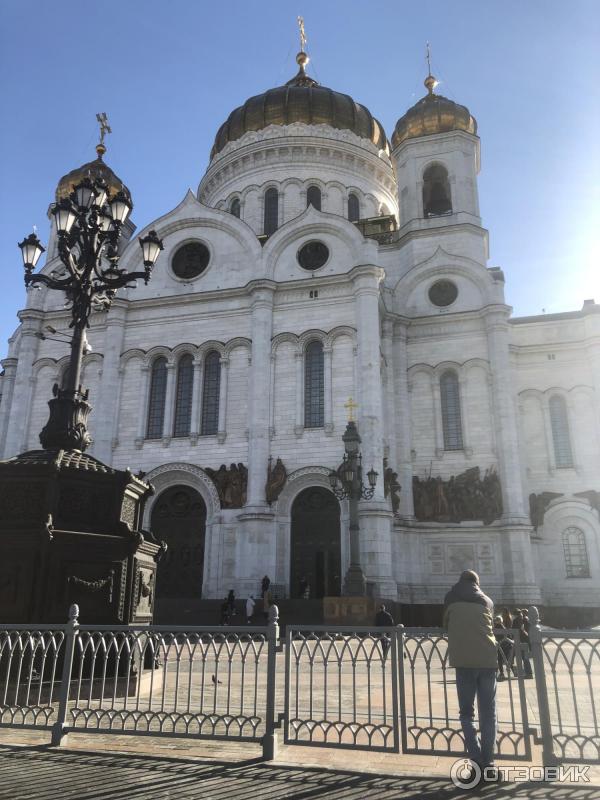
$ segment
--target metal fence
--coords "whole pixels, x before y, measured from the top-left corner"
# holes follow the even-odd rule
[[[284,731],[284,743],[399,752],[399,729],[397,663],[397,628],[380,628],[374,632],[368,628],[313,626],[309,630],[288,626],[286,640],[286,665]]]
[[[69,731],[222,739],[262,743],[264,758],[275,756],[275,728],[282,724],[285,744],[361,749],[451,756],[465,754],[454,676],[449,666],[446,634],[441,629],[421,628],[288,627],[284,645],[279,645],[276,606],[272,606],[272,616],[267,627],[245,627],[80,626],[74,606],[66,626],[0,626],[0,726],[50,729],[54,745],[62,743]],[[542,743],[544,764],[600,760],[600,632],[541,631],[537,609],[530,608],[530,648],[520,641],[519,631],[502,631],[497,663],[505,678],[497,686],[497,758],[530,759],[533,739]],[[529,654],[534,666],[534,681],[525,684],[524,666],[529,670]]]

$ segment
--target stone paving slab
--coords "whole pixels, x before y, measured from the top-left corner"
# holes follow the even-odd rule
[[[159,739],[130,736],[71,734],[67,748],[48,748],[48,732],[0,730],[0,800],[105,800],[230,800],[275,800],[281,798],[348,800],[406,798],[454,798],[465,796],[495,799],[506,798],[543,800],[600,800],[600,767],[590,773],[594,784],[503,783],[466,794],[453,786],[448,776],[453,759],[424,756],[410,756],[300,747],[282,747],[275,762],[262,762],[259,746],[215,741],[195,742],[182,739]]]

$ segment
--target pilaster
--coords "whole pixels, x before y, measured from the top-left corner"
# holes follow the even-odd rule
[[[32,398],[32,388],[31,381],[33,364],[37,356],[39,340],[36,335],[40,329],[43,318],[43,312],[31,309],[27,309],[18,313],[21,324],[19,349],[17,355],[17,364],[13,392],[13,397],[18,398],[18,403],[11,404],[4,449],[4,457],[9,458],[20,452],[26,440],[27,432],[26,428],[28,415],[24,411],[31,408]]]

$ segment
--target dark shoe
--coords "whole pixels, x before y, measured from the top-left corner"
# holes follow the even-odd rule
[[[497,681],[504,681],[507,679],[505,675],[503,673],[499,673],[497,677]]]

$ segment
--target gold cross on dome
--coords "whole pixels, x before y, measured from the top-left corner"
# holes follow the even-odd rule
[[[100,126],[100,144],[103,145],[104,143],[104,138],[107,133],[113,133],[109,125],[107,116],[105,112],[101,112],[96,114],[96,118]]]
[[[304,18],[298,15],[297,19],[300,32],[300,43],[301,47],[300,48],[301,52],[305,52],[305,48],[307,40],[305,33]]]
[[[344,404],[344,408],[348,409],[348,421],[354,421],[354,413],[353,415],[354,410],[358,408],[358,404],[354,402],[353,397],[349,397],[348,402]]]

